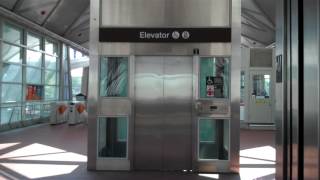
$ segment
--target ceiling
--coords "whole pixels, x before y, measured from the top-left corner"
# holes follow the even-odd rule
[[[88,49],[89,35],[89,24],[90,10],[89,8],[90,0],[15,0],[0,0],[0,6],[5,8],[55,33],[80,45]],[[246,47],[266,47],[272,45],[275,40],[275,4],[276,0],[242,0],[242,45]]]

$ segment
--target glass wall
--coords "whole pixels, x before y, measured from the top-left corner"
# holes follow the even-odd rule
[[[28,124],[24,121],[36,120],[40,120],[40,117],[50,117],[50,102],[58,100],[58,93],[59,83],[58,79],[59,75],[59,71],[58,42],[51,41],[42,36],[31,32],[5,21],[2,23],[1,46],[1,59],[2,63],[1,70],[1,82],[0,86],[1,94],[1,100],[0,123],[1,127],[19,122],[21,124]]]
[[[127,97],[128,95],[128,58],[126,57],[110,57],[102,56],[100,60],[100,96],[113,97]]]
[[[229,59],[224,57],[202,57],[200,60],[200,98],[228,98],[229,96]]]
[[[199,138],[198,151],[198,158],[201,160],[213,160],[217,159],[222,160],[228,160],[229,152],[229,120],[212,119],[208,118],[200,118],[202,119],[199,119],[198,127],[199,125],[198,134]]]
[[[83,68],[75,68],[77,69],[73,69],[71,70],[72,84],[72,95],[74,96],[80,93],[81,93],[82,80],[83,72]]]
[[[127,156],[127,140],[128,122],[127,117],[104,117],[98,119],[99,126],[98,145],[98,153],[99,157],[121,158],[126,158]]]

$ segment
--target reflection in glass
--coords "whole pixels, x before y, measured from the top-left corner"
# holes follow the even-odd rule
[[[35,35],[28,33],[27,36],[27,46],[32,49],[36,50],[40,50],[40,41],[41,43],[40,37],[38,37]]]
[[[42,56],[41,52],[31,51],[33,50],[27,50],[27,57],[26,61],[28,66],[34,66],[40,68],[41,68],[42,61],[40,60],[42,60]]]
[[[22,69],[21,65],[17,65],[4,63],[3,64],[2,77],[2,81],[5,82],[22,82]]]
[[[4,40],[10,42],[18,44],[21,44],[22,36],[22,31],[19,29],[11,25],[5,23],[3,29],[3,34],[2,36]]]
[[[226,160],[228,159],[229,145],[229,122],[228,120],[206,119],[200,119],[199,122],[199,159],[213,159]]]
[[[101,57],[100,78],[100,96],[115,97],[127,97],[128,95],[128,58],[124,57]]]
[[[22,98],[22,85],[18,84],[10,84],[2,83],[1,100],[2,103],[19,102],[21,102]]]
[[[11,45],[4,43],[3,42],[2,51],[2,57],[4,62],[5,62],[21,63],[22,61],[21,52],[21,48],[16,46]]]
[[[49,41],[45,40],[45,52],[53,55],[57,55],[57,45],[56,44]]]
[[[28,84],[41,84],[41,69],[34,68],[28,67],[26,69],[26,80]]]
[[[9,122],[11,123],[21,121],[21,107],[5,107],[1,108],[1,116],[0,123],[1,125],[8,124]]]
[[[31,104],[27,104],[24,109],[24,120],[27,120],[36,119],[40,118],[41,112],[41,104],[35,103],[29,103]]]
[[[53,69],[53,70],[57,69],[57,58],[53,56],[47,55],[45,55],[45,68],[48,69]]]
[[[98,153],[99,157],[112,157],[123,158],[127,157],[127,118],[125,117],[112,117],[108,118],[98,118],[99,128],[98,150]]]
[[[224,57],[202,57],[200,60],[200,98],[228,98],[229,96],[229,59]],[[208,86],[209,88],[208,78],[213,80],[212,84],[213,88],[212,93],[208,93]]]
[[[45,100],[56,100],[58,99],[57,88],[56,86],[45,86]]]
[[[57,72],[56,71],[46,70],[45,73],[45,84],[50,85],[55,85],[57,84],[56,79],[57,81],[56,76]]]
[[[253,75],[253,84],[252,95],[263,98],[269,98],[270,96],[270,75],[266,74],[267,75],[261,74],[259,75]]]

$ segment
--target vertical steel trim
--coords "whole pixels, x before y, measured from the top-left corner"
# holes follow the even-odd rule
[[[231,82],[233,87],[231,89],[231,97],[230,95],[231,103],[231,114],[232,114],[230,126],[230,170],[234,172],[239,172],[239,161],[240,139],[240,86],[241,64],[241,0],[232,0],[232,24],[231,28],[232,34],[232,42],[231,49],[232,47],[231,68]]]

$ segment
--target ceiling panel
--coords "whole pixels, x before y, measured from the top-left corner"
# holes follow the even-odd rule
[[[276,0],[254,0],[258,6],[262,9],[273,23],[274,25],[275,23],[276,14],[275,11],[276,13],[276,8],[275,3],[276,5]]]
[[[75,0],[63,0],[59,5],[52,16],[48,18],[46,24],[45,22],[44,27],[57,33],[57,34],[64,35],[66,31],[77,22],[79,18],[81,18],[87,9],[89,9],[89,4],[90,4],[89,0],[77,0],[75,4]],[[89,24],[89,18],[88,20],[88,26]]]
[[[12,10],[17,1],[18,0],[0,0],[0,6],[1,6],[8,9]]]
[[[15,12],[20,15],[38,24],[42,24],[43,22],[58,3],[58,0],[23,0],[20,7],[17,8]]]

